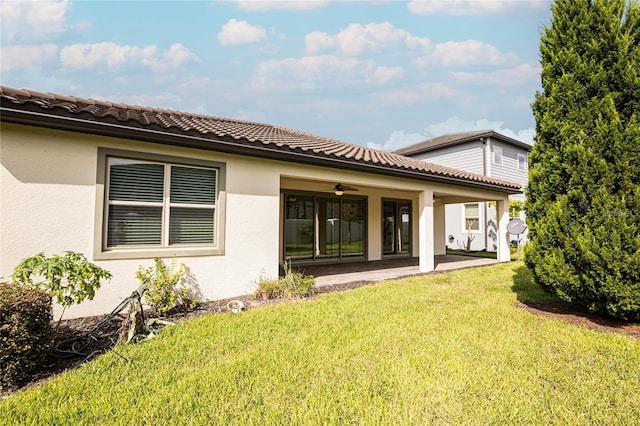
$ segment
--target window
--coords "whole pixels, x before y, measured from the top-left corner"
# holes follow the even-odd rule
[[[478,202],[473,204],[464,204],[464,211],[465,215],[464,218],[464,232],[480,232],[480,211]]]
[[[103,169],[99,173],[99,184],[104,183],[104,202],[98,205],[101,213],[100,224],[96,224],[97,237],[96,246],[98,258],[112,258],[119,257],[118,253],[134,253],[139,257],[166,255],[167,250],[173,255],[221,254],[220,239],[216,231],[219,227],[216,222],[220,189],[220,167],[214,167],[211,162],[197,161],[190,163],[177,162],[177,158],[115,151],[100,150],[99,159]],[[100,182],[102,175],[105,182]]]
[[[518,169],[522,171],[525,171],[527,167],[527,159],[526,155],[522,154],[518,154]]]
[[[503,155],[503,151],[501,147],[498,147],[494,146],[493,153],[493,163],[498,165],[502,165],[503,163],[502,157]]]

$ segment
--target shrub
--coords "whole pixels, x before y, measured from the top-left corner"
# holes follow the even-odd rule
[[[64,306],[58,324],[62,318],[66,307],[80,303],[86,299],[90,300],[94,298],[96,290],[100,288],[100,280],[111,278],[111,273],[89,262],[83,254],[67,251],[64,256],[54,255],[48,258],[42,253],[22,260],[13,271],[12,279],[16,282],[40,288],[56,297],[56,302]],[[43,279],[34,283],[37,278]]]
[[[284,277],[281,278],[284,282],[285,291],[288,297],[305,297],[310,294],[315,283],[315,280],[313,276],[305,275],[301,272],[293,270],[290,259],[288,259],[283,262]]]
[[[52,315],[52,303],[51,296],[42,290],[12,283],[0,283],[0,367],[0,390],[20,385],[46,357],[51,350],[53,333],[51,325]]]
[[[293,269],[290,259],[286,259],[282,265],[284,272],[284,276],[277,278],[267,278],[261,275],[257,284],[256,296],[265,294],[268,299],[281,298],[287,298],[304,297],[309,296],[312,292],[315,281],[313,276],[306,275]]]
[[[154,266],[145,268],[141,265],[136,273],[136,277],[144,288],[143,298],[145,303],[150,306],[159,314],[164,314],[171,310],[178,304],[186,304],[192,307],[195,302],[189,297],[190,293],[189,289],[184,285],[183,278],[188,274],[184,263],[177,264],[175,260],[172,261],[170,266],[167,266],[161,258],[154,258]]]

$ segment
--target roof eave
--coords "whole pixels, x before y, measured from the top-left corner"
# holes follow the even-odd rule
[[[531,150],[532,146],[528,144],[503,135],[494,131],[489,131],[481,133],[476,133],[472,135],[443,143],[433,146],[425,146],[411,150],[411,149],[404,151],[401,149],[394,151],[399,154],[406,156],[412,156],[434,151],[445,148],[476,141],[480,142],[484,138],[493,138],[529,151]]]
[[[378,164],[351,161],[339,158],[301,150],[275,149],[271,146],[243,139],[244,144],[240,144],[238,139],[200,136],[165,130],[154,130],[146,127],[117,123],[115,119],[108,122],[91,116],[87,119],[71,115],[44,113],[36,110],[11,108],[3,104],[0,108],[0,120],[6,122],[111,137],[130,139],[147,142],[205,150],[282,161],[293,161],[304,164],[333,168],[340,167],[344,169],[433,182],[459,185],[513,194],[522,193],[522,189],[516,189],[511,186],[487,182],[482,182],[400,167],[390,167]]]

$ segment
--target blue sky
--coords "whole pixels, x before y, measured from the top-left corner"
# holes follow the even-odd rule
[[[539,39],[543,26],[550,24],[551,14],[547,0],[296,1],[0,1],[1,36],[0,83],[4,86],[270,123],[369,147],[392,150],[445,133],[489,129],[532,143],[535,125],[530,105],[540,85]]]

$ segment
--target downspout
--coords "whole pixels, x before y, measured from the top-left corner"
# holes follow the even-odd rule
[[[484,247],[488,252],[488,203],[484,201],[484,233],[483,231],[484,237]],[[487,176],[487,142],[485,138],[480,138],[482,145],[483,170],[483,176]]]

